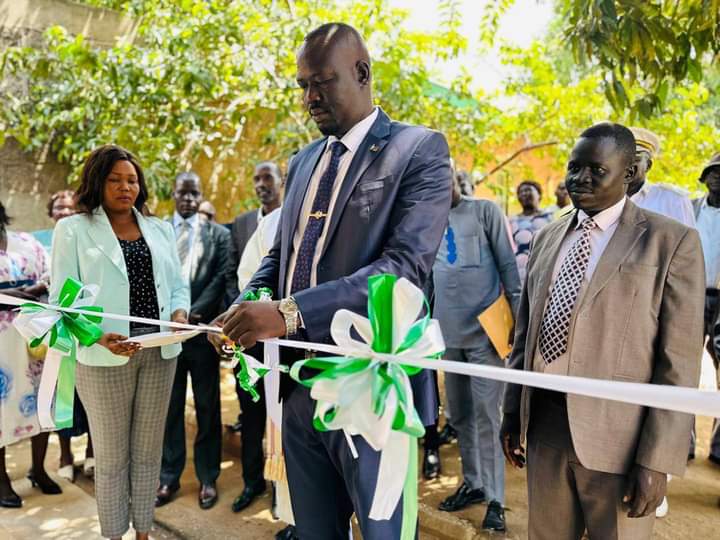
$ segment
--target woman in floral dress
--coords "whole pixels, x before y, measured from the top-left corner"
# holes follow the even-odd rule
[[[0,507],[15,508],[22,506],[22,501],[12,488],[5,464],[5,447],[28,437],[32,437],[32,472],[29,476],[34,487],[38,487],[44,494],[59,494],[62,490],[48,475],[44,467],[49,432],[41,432],[37,412],[37,396],[44,360],[33,357],[29,352],[25,341],[11,325],[16,313],[8,306],[0,306]],[[8,231],[7,226],[10,221],[0,201],[0,292],[32,301],[47,293],[47,286],[42,280],[48,273],[46,253],[40,244],[30,234]]]

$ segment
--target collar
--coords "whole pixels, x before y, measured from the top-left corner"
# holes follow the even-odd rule
[[[199,220],[198,213],[193,214],[192,216],[186,219],[182,218],[177,211],[174,211],[173,220],[173,225],[175,229],[184,222],[186,222],[192,227],[190,228],[195,228],[198,224]]]
[[[619,202],[593,216],[593,218],[597,226],[600,230],[605,231],[619,220],[628,197],[623,197]],[[586,220],[589,216],[582,210],[578,210],[577,217],[577,223],[574,228],[577,230],[581,227],[582,222]]]
[[[329,136],[326,145],[325,150],[329,149],[332,143],[338,140],[344,144],[350,154],[354,154],[370,130],[377,118],[380,110],[375,106],[373,111],[365,118],[356,124],[340,139],[334,136]]]

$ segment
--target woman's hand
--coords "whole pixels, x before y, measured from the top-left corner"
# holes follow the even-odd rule
[[[186,310],[178,309],[171,315],[171,321],[174,322],[184,324],[188,324],[187,314]],[[172,328],[172,332],[184,331],[186,330],[176,328]]]
[[[142,348],[140,344],[136,342],[128,341],[127,337],[120,334],[112,333],[105,333],[97,343],[110,350],[113,354],[130,357]]]
[[[47,294],[48,290],[47,285],[43,282],[39,282],[35,284],[28,286],[22,288],[22,291],[27,294],[31,295],[36,298],[36,299],[45,294]]]

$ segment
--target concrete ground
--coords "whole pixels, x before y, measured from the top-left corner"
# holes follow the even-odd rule
[[[269,491],[241,514],[234,514],[230,509],[233,499],[242,489],[241,467],[239,461],[239,436],[225,431],[222,471],[218,484],[220,500],[212,510],[202,511],[197,504],[197,486],[192,463],[192,446],[188,445],[189,456],[180,491],[172,503],[156,511],[156,528],[151,537],[160,540],[205,540],[235,538],[246,540],[270,539],[285,525],[273,519],[269,511],[270,499]],[[7,461],[14,488],[24,500],[23,508],[18,510],[0,509],[0,539],[17,540],[53,539],[94,540],[100,538],[92,482],[80,474],[74,485],[56,477],[59,449],[56,436],[51,435],[46,467],[65,492],[60,496],[44,496],[24,478],[30,463],[30,446],[28,441],[7,448]],[[488,538],[523,539],[527,537],[526,521],[527,511],[524,471],[507,470],[507,519],[509,531],[506,535],[485,533],[480,530],[486,507],[481,504],[450,515],[436,509],[440,501],[453,492],[461,480],[457,444],[442,447],[443,474],[439,479],[420,482],[420,539],[474,540]],[[716,538],[720,529],[720,468],[707,461],[708,443],[712,423],[710,419],[700,418],[698,422],[699,442],[696,460],[690,464],[685,478],[672,480],[669,487],[670,514],[657,522],[655,538],[666,540],[681,538]],[[230,374],[226,372],[223,379],[222,406],[224,423],[229,424],[236,418],[238,407]],[[189,398],[187,409],[188,440],[194,436],[194,409]],[[77,462],[81,462],[84,454],[85,437],[74,439],[73,447]],[[135,537],[131,532],[124,536],[126,540]]]

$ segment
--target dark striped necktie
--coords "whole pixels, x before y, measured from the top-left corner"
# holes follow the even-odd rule
[[[312,266],[318,243],[324,228],[341,157],[346,150],[345,145],[340,140],[331,144],[331,155],[329,164],[320,179],[312,208],[297,255],[291,286],[291,294],[309,288],[311,283]]]

